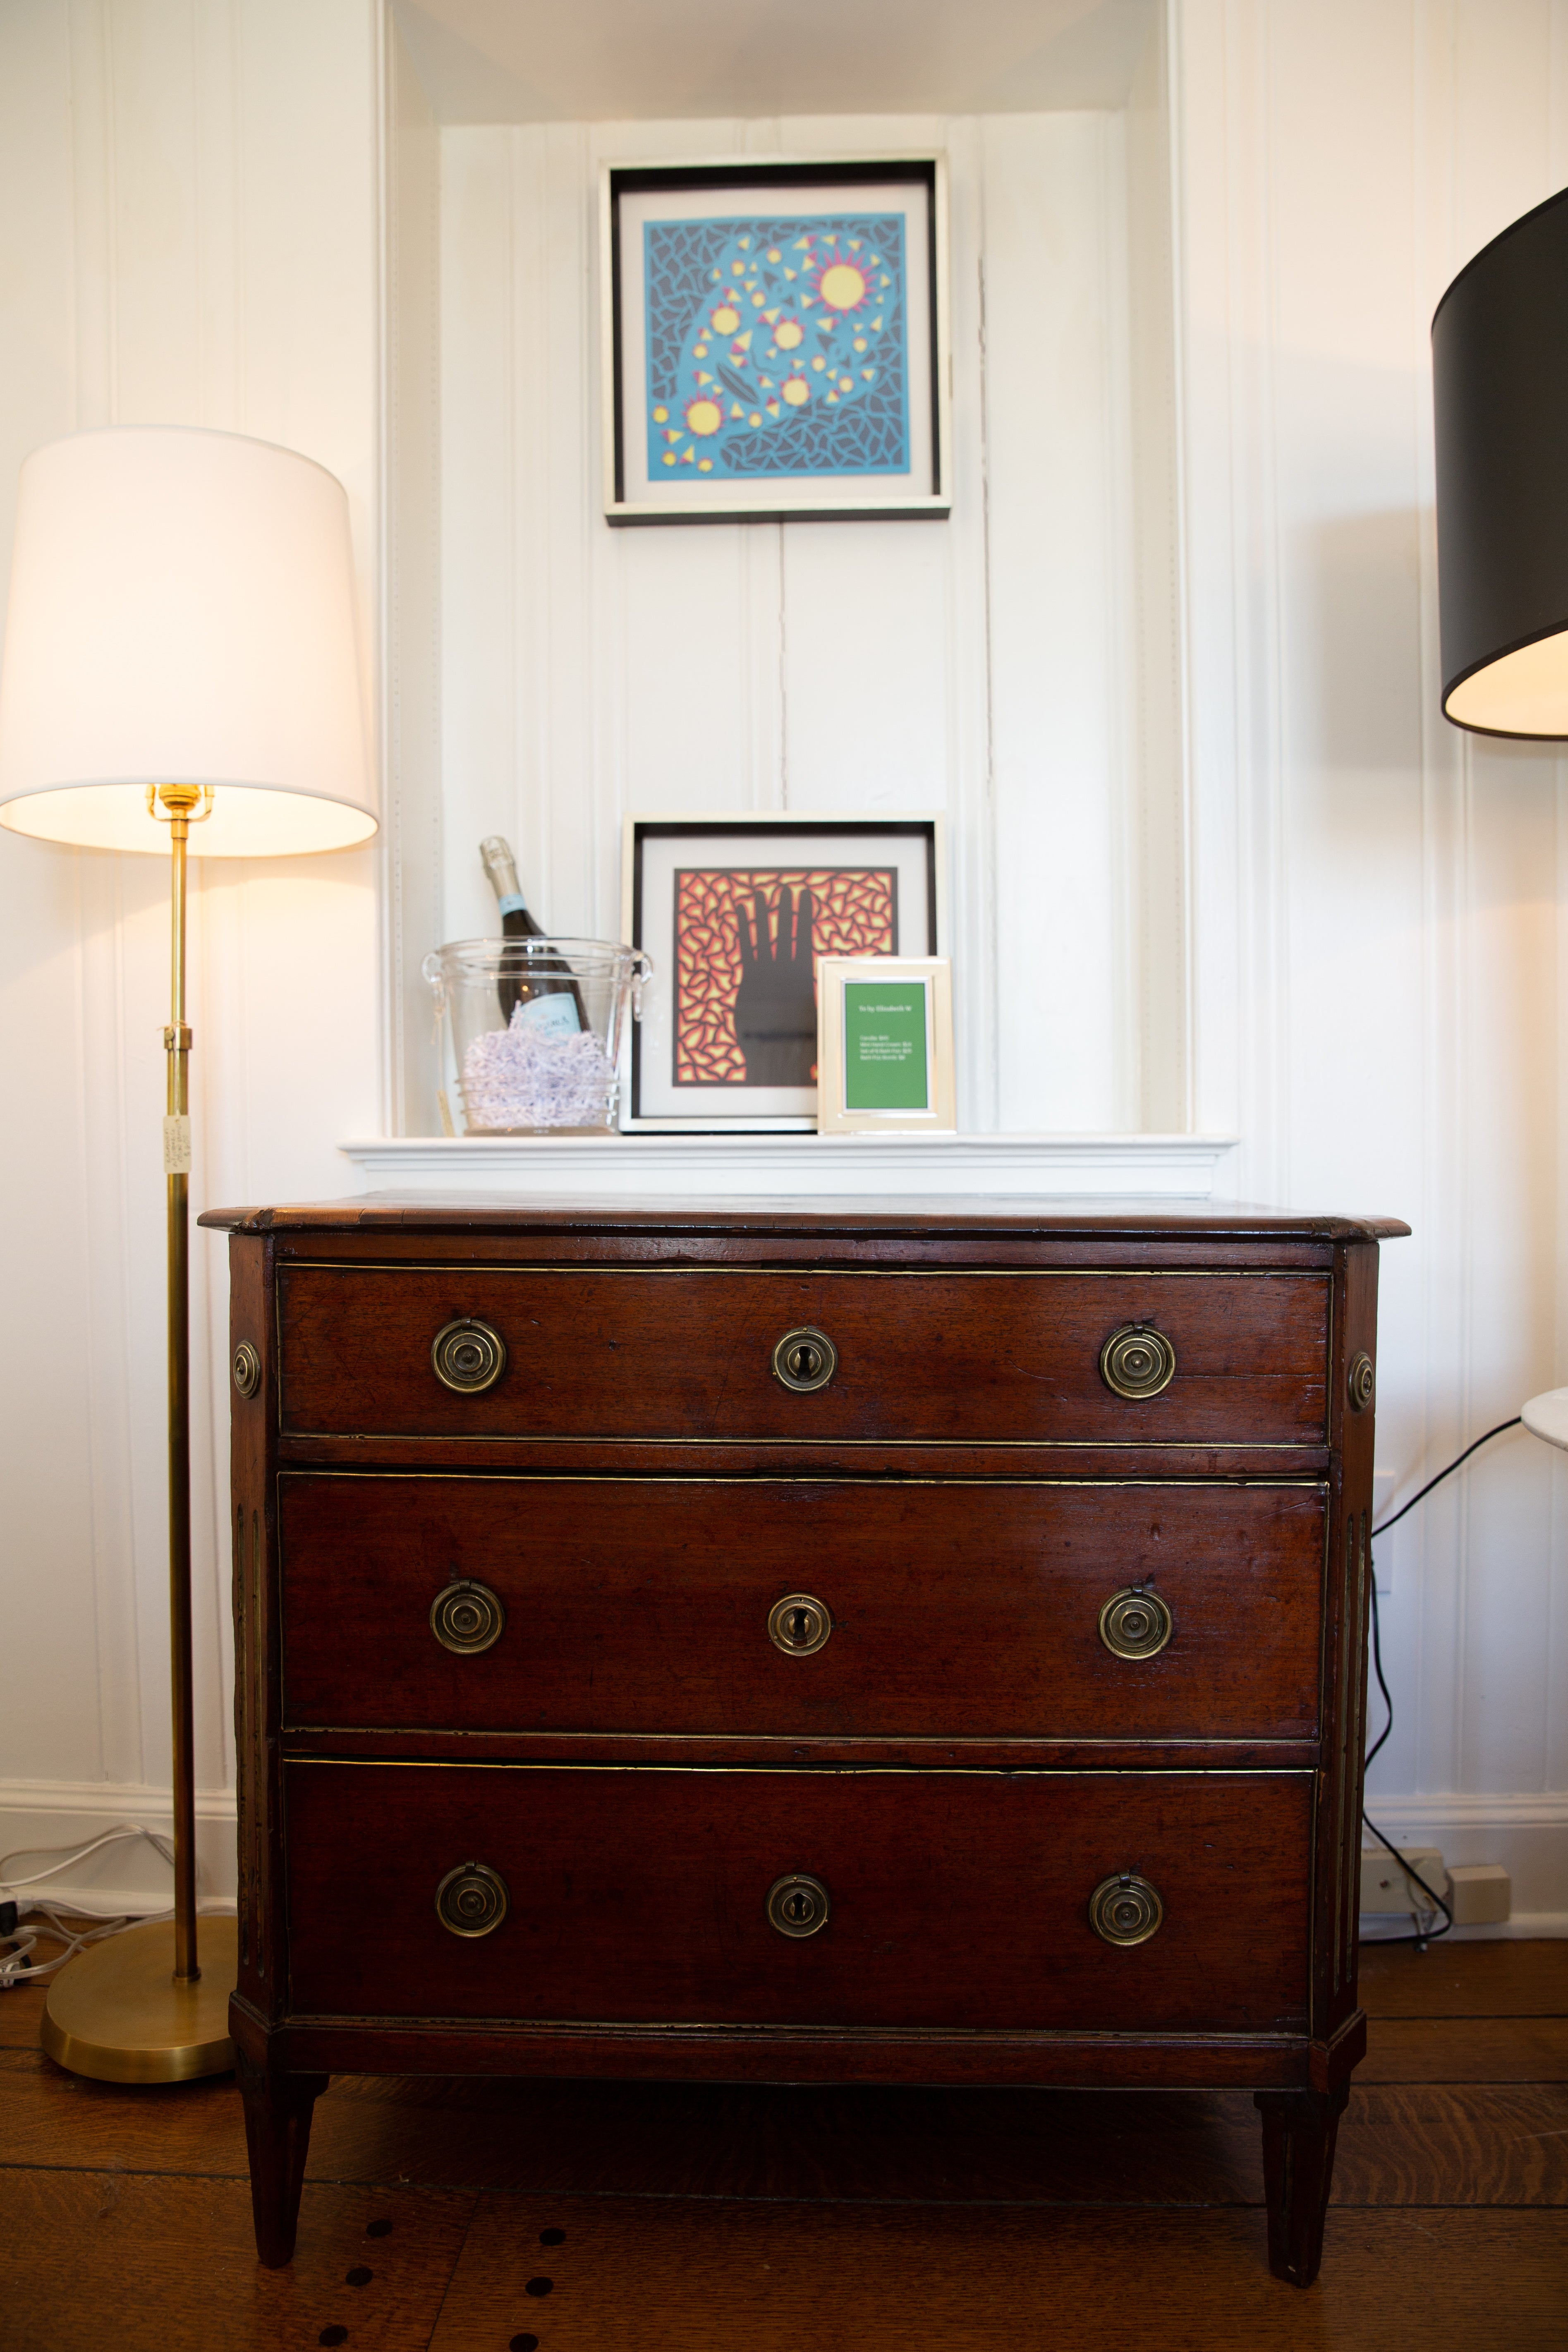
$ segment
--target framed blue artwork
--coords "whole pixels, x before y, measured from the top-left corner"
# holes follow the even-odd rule
[[[942,158],[930,155],[850,162],[762,162],[607,167],[603,188],[602,262],[605,511],[612,523],[943,514],[950,510],[945,177]]]

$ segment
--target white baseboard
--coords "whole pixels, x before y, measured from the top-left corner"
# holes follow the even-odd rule
[[[1568,1937],[1568,1791],[1521,1794],[1440,1791],[1409,1795],[1373,1795],[1366,1808],[1384,1834],[1397,1846],[1427,1845],[1440,1849],[1446,1864],[1496,1863],[1510,1872],[1513,1911],[1509,1920],[1494,1925],[1455,1927],[1450,1939],[1486,1941]],[[1368,1937],[1398,1931],[1399,1915],[1378,1915],[1364,1921]],[[1375,1843],[1363,1832],[1363,1844]]]
[[[155,1785],[11,1779],[0,1783],[0,1879],[30,1876],[106,1831],[123,1824],[172,1834],[171,1792]],[[16,1890],[17,1900],[39,1899],[105,1912],[146,1911],[165,1908],[172,1899],[172,1873],[151,1845],[127,1842],[105,1847],[58,1878]],[[231,1789],[195,1792],[198,1903],[201,1907],[233,1911],[236,1893],[235,1794]]]

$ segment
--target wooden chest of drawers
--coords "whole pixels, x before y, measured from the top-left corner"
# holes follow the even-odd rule
[[[363,1204],[209,1213],[231,1232],[240,1967],[234,2009],[261,2259],[290,2258],[311,2105],[329,2071],[1252,2087],[1262,2108],[1273,2268],[1300,2285],[1316,2274],[1337,2117],[1365,2037],[1355,1978],[1377,1241],[1396,1223],[1242,1213],[568,1211]]]

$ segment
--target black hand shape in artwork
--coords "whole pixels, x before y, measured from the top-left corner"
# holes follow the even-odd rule
[[[754,896],[754,922],[742,905],[736,909],[737,933],[742,975],[732,1010],[735,1035],[745,1060],[748,1086],[809,1087],[816,1056],[816,1025],[813,952],[814,898],[808,888],[796,895],[787,887],[781,891],[776,942],[770,940],[767,904],[760,892]]]

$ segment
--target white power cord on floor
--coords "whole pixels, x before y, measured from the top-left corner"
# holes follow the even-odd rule
[[[172,1840],[138,1825],[121,1824],[102,1833],[47,1869],[12,1880],[5,1875],[8,1864],[21,1856],[61,1851],[48,1848],[18,1849],[0,1859],[0,1904],[17,1903],[18,1924],[9,1937],[10,1950],[0,1949],[0,1992],[38,1981],[62,1967],[88,1945],[122,1932],[129,1926],[174,1917],[172,1906],[132,1912],[102,1913],[73,1901],[70,1906],[70,1922],[87,1918],[101,1923],[83,1930],[67,1920],[47,1897],[28,1896],[25,1891],[57,1877],[104,1847],[126,1841],[146,1841],[171,1868],[174,1858]],[[64,1941],[66,1948],[51,1959],[35,1964],[31,1958],[42,1931]],[[44,1931],[21,1924],[21,1915],[41,1917],[47,1925]]]

